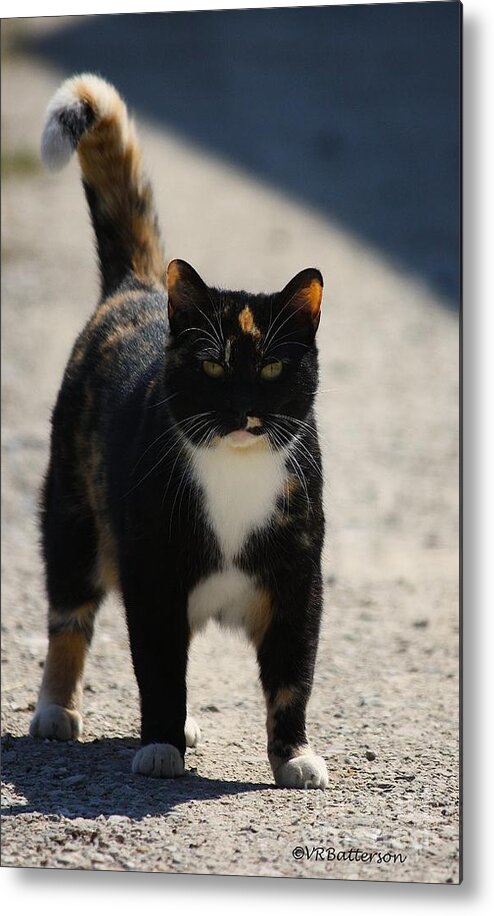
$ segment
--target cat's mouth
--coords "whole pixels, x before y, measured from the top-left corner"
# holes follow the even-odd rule
[[[246,429],[239,429],[227,434],[224,438],[232,448],[247,448],[259,442],[259,434],[250,431]]]
[[[233,448],[248,448],[258,443],[265,435],[265,430],[261,421],[258,417],[252,416],[247,416],[245,427],[233,430],[224,437],[226,442]]]

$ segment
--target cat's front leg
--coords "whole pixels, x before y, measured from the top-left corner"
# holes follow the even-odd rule
[[[315,581],[305,590],[286,580],[281,590],[277,588],[277,597],[273,602],[269,623],[258,647],[261,680],[266,700],[267,716],[268,756],[276,783],[281,788],[326,788],[329,782],[325,760],[314,753],[308,741],[306,731],[306,709],[311,691],[318,638],[321,603],[319,581]]]
[[[142,747],[134,756],[132,767],[133,773],[160,778],[173,778],[185,774],[184,758],[186,742],[185,728],[186,718],[186,675],[189,632],[185,601],[176,589],[170,588],[144,561],[141,568],[128,567],[125,578],[124,595],[132,657],[140,694]]]

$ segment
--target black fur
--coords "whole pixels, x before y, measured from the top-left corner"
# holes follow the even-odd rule
[[[82,136],[93,124],[95,119],[95,115],[90,105],[82,100],[79,100],[69,107],[63,108],[58,114],[58,121],[64,133],[69,139],[74,150],[76,149]]]
[[[234,563],[255,581],[266,602],[253,616],[249,634],[255,646],[268,709],[268,752],[274,768],[306,744],[305,710],[312,684],[322,604],[321,555],[324,531],[321,459],[313,407],[318,378],[316,339],[322,278],[314,268],[299,273],[281,293],[263,295],[209,288],[187,263],[176,261],[169,268],[169,298],[163,285],[136,277],[123,250],[120,259],[114,260],[115,243],[105,249],[105,238],[125,238],[125,228],[102,222],[97,190],[86,187],[106,277],[101,303],[75,344],[53,414],[50,461],[42,499],[42,536],[50,614],[50,635],[80,630],[89,645],[96,609],[109,588],[118,587],[125,603],[133,662],[141,696],[141,742],[171,744],[184,755],[187,656],[191,635],[187,609],[188,595],[197,584],[222,566],[221,548],[209,523],[203,490],[186,463],[190,448],[209,447],[245,425],[249,416],[259,420],[252,432],[271,450],[287,449],[285,460],[286,488],[279,494],[275,511],[267,526],[251,531]],[[273,360],[282,364],[279,378],[264,380],[260,370]],[[205,372],[205,361],[220,363],[225,374],[214,379]]]

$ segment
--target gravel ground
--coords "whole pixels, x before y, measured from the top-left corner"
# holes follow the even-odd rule
[[[49,414],[72,341],[96,302],[97,282],[90,230],[75,162],[61,176],[46,176],[35,160],[45,106],[62,75],[13,52],[5,54],[2,79],[3,147],[3,456],[2,655],[3,677],[3,865],[20,866],[458,883],[459,877],[458,748],[458,326],[456,317],[414,277],[406,276],[342,230],[237,170],[196,151],[172,134],[139,121],[142,142],[154,183],[169,256],[189,259],[209,281],[256,289],[278,288],[301,267],[316,263],[326,278],[325,312],[319,335],[322,369],[319,415],[324,442],[328,528],[325,561],[325,616],[308,724],[314,748],[327,759],[331,784],[325,793],[274,789],[265,753],[264,710],[253,655],[247,644],[212,627],[194,642],[190,667],[190,707],[204,731],[202,745],[187,754],[188,775],[182,780],[162,782],[131,775],[130,766],[138,735],[138,701],[122,611],[115,599],[102,609],[87,671],[84,740],[61,745],[27,738],[46,648],[44,599],[36,527],[36,499],[47,458]],[[303,847],[354,853],[344,859],[305,853]],[[362,861],[361,853],[381,853],[382,860]]]

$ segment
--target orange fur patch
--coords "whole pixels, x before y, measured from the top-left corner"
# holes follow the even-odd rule
[[[271,620],[272,608],[271,595],[265,588],[261,593],[260,599],[254,605],[249,616],[249,632],[253,642],[256,647],[260,646]]]
[[[113,537],[107,524],[102,520],[99,525],[99,543],[97,569],[96,583],[107,591],[120,591],[120,575],[117,560],[117,552]]]
[[[285,687],[279,689],[276,695],[275,702],[275,709],[284,708],[290,705],[294,698],[295,694],[294,688],[289,687]]]
[[[283,710],[290,706],[296,698],[296,687],[283,687],[278,690],[275,696],[272,700],[266,693],[265,696],[267,711],[267,716],[266,723],[268,740],[268,757],[273,768],[273,772],[285,761],[277,755],[269,750],[270,746],[275,739],[275,732],[276,716],[278,712]],[[289,757],[297,756],[305,752],[306,748],[300,747],[292,747],[290,751]]]
[[[87,102],[100,116],[94,128],[86,133],[80,140],[78,152],[83,178],[96,193],[101,207],[115,223],[124,226],[130,240],[132,268],[138,277],[163,283],[165,270],[158,227],[154,211],[150,189],[142,173],[141,156],[133,123],[129,120],[125,105],[112,86],[92,86],[88,80],[82,80],[74,88],[79,97]]]
[[[310,283],[308,287],[305,288],[303,292],[306,304],[310,311],[313,318],[316,318],[320,310],[322,298],[322,286],[317,280],[313,279]]]
[[[299,490],[300,484],[297,478],[290,476],[285,480],[284,487],[284,491],[287,496],[291,496]]]
[[[260,338],[260,332],[255,323],[253,313],[247,304],[241,311],[238,316],[239,325],[243,333],[248,334],[255,338]]]
[[[75,709],[80,707],[82,688],[82,677],[87,649],[87,642],[82,633],[74,632],[50,635],[41,691],[44,701],[62,706],[68,709]]]
[[[171,292],[176,284],[181,278],[181,274],[178,266],[175,259],[169,263],[167,270],[167,288],[169,293]]]

